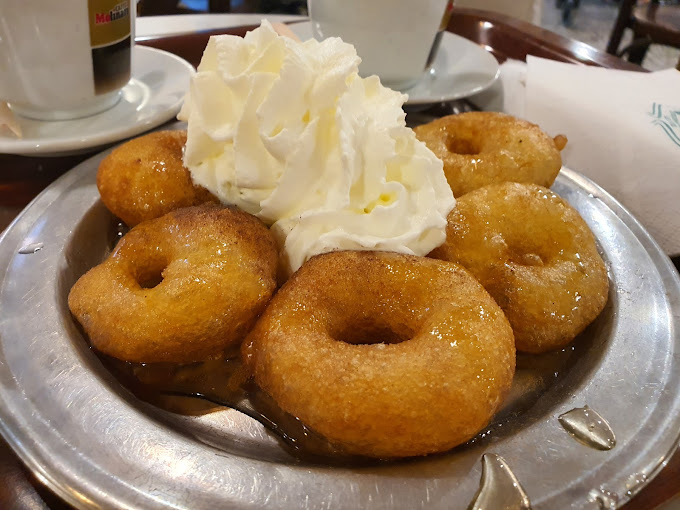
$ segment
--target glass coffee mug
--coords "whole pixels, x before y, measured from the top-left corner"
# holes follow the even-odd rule
[[[133,14],[129,0],[4,0],[0,14],[0,101],[7,102],[15,113],[25,117],[43,120],[60,120],[82,117],[98,113],[114,106],[120,98],[120,90],[130,79]]]
[[[434,58],[438,45],[436,39],[443,26],[447,26],[453,0],[307,0],[314,37],[319,40],[329,37],[340,37],[345,41],[354,45],[362,62],[359,68],[360,76],[378,75],[384,85],[396,89],[404,90],[415,84]]]

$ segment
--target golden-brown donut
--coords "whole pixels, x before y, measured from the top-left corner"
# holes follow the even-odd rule
[[[461,197],[448,217],[447,236],[445,243],[430,254],[435,258],[461,263],[475,275],[505,312],[513,328],[517,350],[534,353],[560,349],[572,341],[604,309],[608,294],[608,280],[606,268],[598,252],[593,235],[585,222],[571,206],[550,190],[533,184],[501,183],[480,188]]]
[[[470,439],[490,421],[510,389],[515,367],[515,347],[511,329],[500,308],[474,278],[461,266],[431,259],[385,252],[345,252],[317,255],[304,264],[278,292],[242,346],[245,361],[254,374],[255,382],[283,408],[348,453],[381,458],[413,456],[445,451]]]
[[[566,137],[559,135],[552,139],[536,125],[505,114],[492,112],[470,112],[444,117],[414,129],[418,139],[422,141],[443,161],[445,176],[456,198],[484,185],[506,181],[535,183],[547,187],[551,186],[560,170],[562,162],[560,152],[566,144]]]
[[[186,131],[157,131],[131,140],[114,149],[100,164],[97,176],[97,184],[102,200],[108,209],[129,226],[133,226],[143,221],[153,219],[179,208],[202,204],[206,202],[217,202],[216,198],[205,188],[193,185],[190,173],[184,166],[182,160],[183,148],[186,142]]]
[[[71,289],[68,300],[69,307],[88,335],[93,346],[106,354],[126,361],[139,362],[191,362],[203,360],[238,346],[268,302],[276,286],[277,251],[272,236],[264,225],[256,218],[240,210],[207,204],[202,206],[180,209],[157,219],[141,223],[127,233],[106,260],[83,275]]]

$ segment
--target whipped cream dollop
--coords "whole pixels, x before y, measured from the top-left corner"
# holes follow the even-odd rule
[[[337,38],[300,42],[278,34],[267,21],[243,38],[232,35],[211,37],[178,117],[188,122],[188,136],[183,160],[195,183],[204,186],[225,203],[234,204],[268,223],[280,244],[284,264],[289,273],[297,270],[310,256],[336,250],[376,250],[425,255],[444,241],[447,215],[456,204],[443,172],[442,163],[406,126],[403,104],[407,96],[382,86],[377,76],[361,79],[357,73],[360,60],[352,46]]]

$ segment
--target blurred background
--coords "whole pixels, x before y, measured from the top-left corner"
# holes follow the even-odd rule
[[[664,8],[671,5],[679,7],[676,11],[660,11],[656,16],[663,25],[676,23],[680,24],[680,19],[672,18],[680,9],[680,0],[641,0],[637,1],[625,0],[455,0],[455,6],[494,10],[535,24],[564,36],[584,42],[602,51],[606,51],[620,9],[633,9],[650,4],[658,4]],[[139,15],[152,15],[178,13],[229,12],[245,13],[249,12],[303,14],[307,13],[307,0],[139,0]],[[652,44],[647,51],[642,52],[642,66],[650,70],[658,70],[674,67],[680,63],[680,35],[675,36],[679,37],[675,47]],[[631,29],[625,29],[620,43],[611,52],[619,52],[630,46],[633,36]]]
[[[586,43],[602,51],[606,51],[608,42],[618,14],[621,2],[613,0],[582,0],[578,2],[561,2],[554,0],[542,0],[543,6],[540,25],[544,28],[560,34]],[[674,47],[659,45],[652,45],[645,56],[643,62],[643,67],[652,70],[657,70],[675,67],[680,58],[680,49]],[[619,47],[623,49],[632,43],[632,30],[626,30]],[[567,8],[569,3],[579,5],[570,9],[568,16],[564,16],[564,10],[557,5]],[[665,2],[669,5],[679,2]]]

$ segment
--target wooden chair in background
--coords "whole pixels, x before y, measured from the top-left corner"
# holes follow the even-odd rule
[[[659,0],[621,0],[618,16],[611,34],[606,51],[611,54],[619,56],[627,55],[629,61],[637,64],[641,64],[651,44],[660,44],[674,47],[680,49],[680,4],[668,2],[664,3]],[[631,29],[633,33],[633,42],[624,48],[620,48],[625,29]],[[680,67],[680,60],[677,65]]]

